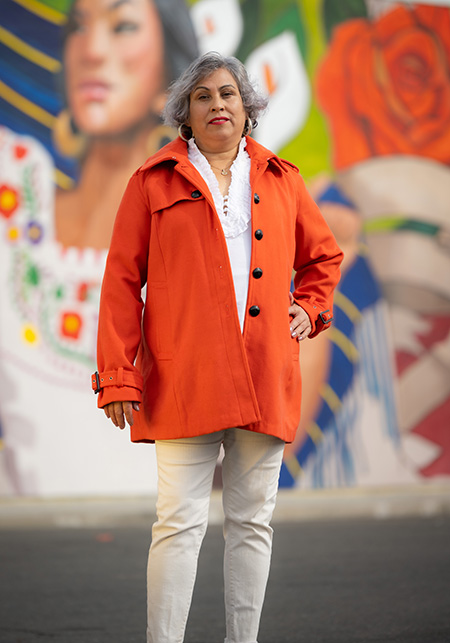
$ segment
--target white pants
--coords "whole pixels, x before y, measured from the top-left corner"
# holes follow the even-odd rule
[[[240,429],[231,429],[193,438],[156,441],[158,476],[157,521],[153,527],[148,566],[148,614],[147,643],[182,643],[189,611],[196,576],[198,555],[207,526],[210,497],[214,471],[221,444],[223,443],[225,456],[222,462],[225,552],[224,559],[225,608],[226,612],[226,643],[256,643],[270,565],[272,538],[271,518],[275,506],[284,442],[277,438]]]

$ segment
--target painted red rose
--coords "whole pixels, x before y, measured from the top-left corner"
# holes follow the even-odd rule
[[[372,22],[364,19],[349,20],[335,28],[329,49],[318,71],[317,88],[319,102],[328,118],[333,142],[334,166],[339,169],[373,156],[399,154],[424,156],[450,165],[450,8],[417,5],[413,8],[399,7]]]

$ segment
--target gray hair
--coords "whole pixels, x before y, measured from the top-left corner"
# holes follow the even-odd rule
[[[166,124],[177,128],[184,125],[189,132],[191,130],[185,125],[189,118],[190,104],[190,95],[199,82],[215,71],[223,68],[230,72],[237,84],[242,100],[244,109],[252,124],[253,128],[257,126],[257,118],[267,107],[268,99],[256,91],[250,80],[243,64],[236,57],[225,57],[216,52],[208,52],[193,61],[180,77],[171,84],[168,91],[168,98],[163,113],[163,119]]]

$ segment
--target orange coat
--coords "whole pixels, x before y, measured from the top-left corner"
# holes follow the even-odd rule
[[[99,375],[93,377],[93,388],[99,392],[98,407],[117,400],[143,402],[130,431],[133,442],[201,435],[234,426],[279,437],[288,443],[293,440],[300,417],[301,385],[298,342],[290,336],[288,308],[292,269],[296,270],[294,298],[310,316],[313,336],[331,324],[332,294],[339,278],[342,254],[319,210],[308,193],[297,169],[249,138],[246,147],[251,158],[252,220],[252,249],[247,308],[248,313],[241,333],[226,242],[208,187],[188,159],[186,144],[177,138],[146,161],[131,177],[118,211],[103,282],[99,317],[98,354]],[[144,303],[140,293],[146,283],[147,288]]]

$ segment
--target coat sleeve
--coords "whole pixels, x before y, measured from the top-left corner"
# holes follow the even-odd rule
[[[298,182],[296,232],[296,246],[294,266],[295,273],[293,298],[307,313],[311,322],[312,330],[309,336],[311,338],[330,326],[333,316],[333,292],[340,278],[340,265],[343,258],[343,254],[318,207],[307,190],[302,178],[297,174]]]
[[[122,198],[116,217],[102,285],[99,314],[97,349],[98,372],[92,376],[92,388],[99,394],[98,406],[102,407],[113,401],[142,401],[143,377],[134,364],[141,339],[141,328],[143,307],[142,290],[146,282],[150,231],[150,209],[145,188],[145,173],[137,172],[131,178]]]

